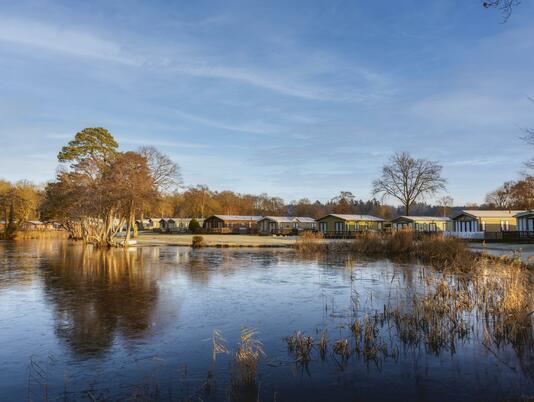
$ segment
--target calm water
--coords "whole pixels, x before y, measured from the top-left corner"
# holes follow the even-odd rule
[[[192,249],[177,247],[147,247],[130,250],[97,251],[77,244],[59,241],[27,241],[15,243],[0,242],[0,401],[50,400],[129,400],[137,395],[160,400],[227,400],[231,371],[231,355],[220,354],[212,363],[212,334],[215,329],[220,331],[230,349],[234,349],[242,327],[254,328],[267,356],[260,363],[258,373],[259,392],[261,401],[380,400],[504,400],[534,395],[533,361],[519,361],[513,349],[504,348],[495,354],[485,348],[476,332],[461,342],[437,355],[426,351],[424,345],[399,347],[397,356],[370,362],[355,355],[343,362],[329,353],[324,362],[315,353],[307,368],[295,362],[283,338],[298,330],[315,337],[325,328],[331,341],[347,337],[347,325],[353,317],[381,309],[387,300],[407,300],[422,289],[431,269],[415,265],[400,265],[385,261],[365,261],[343,256],[315,259],[301,259],[291,251],[271,250]],[[390,345],[396,345],[396,339],[389,339]],[[203,386],[210,383],[209,393]]]

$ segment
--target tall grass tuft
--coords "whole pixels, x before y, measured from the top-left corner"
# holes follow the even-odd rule
[[[310,254],[327,251],[327,245],[323,239],[323,235],[319,232],[305,231],[299,236],[295,245],[296,250],[302,253],[306,254]]]
[[[472,253],[468,248],[465,242],[457,238],[438,236],[433,236],[424,238],[415,244],[414,254],[424,262],[434,267],[441,269],[445,269],[462,272],[468,272],[473,270],[478,261],[477,256]]]
[[[256,337],[257,334],[255,330],[247,328],[243,328],[241,331],[240,341],[237,348],[234,359],[236,367],[236,377],[234,377],[234,381],[240,386],[245,385],[245,386],[255,384],[258,364],[262,356],[265,356],[262,344]]]
[[[213,332],[212,337],[212,361],[215,362],[218,354],[227,354],[230,352],[229,351],[226,345],[226,341],[223,337],[221,332],[219,330],[215,329]]]

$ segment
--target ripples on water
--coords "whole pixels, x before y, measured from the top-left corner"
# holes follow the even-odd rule
[[[356,343],[349,324],[383,310],[386,303],[409,307],[413,296],[423,294],[435,271],[418,265],[366,260],[346,255],[302,259],[289,250],[201,249],[195,250],[179,247],[145,247],[128,250],[98,250],[65,241],[0,242],[0,400],[116,400],[134,398],[141,400],[229,400],[239,396],[232,391],[233,357],[243,327],[255,329],[266,356],[260,359],[254,393],[261,401],[367,400],[504,400],[534,395],[534,362],[531,350],[519,350],[508,345],[495,349],[485,347],[477,316],[468,318],[470,331],[453,345],[445,345],[436,352],[421,342],[410,345],[400,342],[390,323],[383,323],[379,330],[381,345],[387,350],[372,360],[354,351],[345,358],[333,350],[334,342],[346,339],[353,349]],[[319,341],[322,332],[327,334],[329,345],[323,359],[317,346],[313,347],[308,361],[296,363],[296,353],[288,351],[287,337],[298,331]],[[230,353],[220,353],[212,360],[214,330],[219,330]]]

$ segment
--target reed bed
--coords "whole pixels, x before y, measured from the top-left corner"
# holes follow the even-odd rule
[[[481,258],[490,258],[486,256],[480,256],[470,251],[465,241],[450,237],[444,237],[440,235],[427,236],[417,240],[412,231],[399,231],[388,234],[370,232],[351,240],[327,240],[319,233],[306,232],[296,242],[295,249],[302,255],[316,255],[322,253],[355,253],[375,257],[385,257],[399,260],[416,259],[435,268],[467,273],[473,269]]]
[[[424,347],[427,352],[436,356],[445,351],[455,353],[460,342],[479,341],[496,356],[500,350],[510,348],[515,351],[519,361],[531,365],[534,358],[534,283],[532,272],[520,264],[507,261],[493,261],[489,259],[480,258],[473,261],[468,273],[461,271],[436,271],[424,278],[425,287],[423,292],[414,292],[408,301],[388,302],[380,310],[364,311],[363,318],[356,317],[344,325],[350,338],[337,339],[331,346],[323,345],[322,350],[330,350],[333,356],[341,357],[343,361],[353,356],[378,364],[389,358],[397,359],[400,349]],[[294,346],[302,337],[298,331],[292,340]],[[308,362],[314,360],[310,350],[306,357]],[[298,354],[298,345],[289,350]]]
[[[20,230],[7,237],[5,233],[0,233],[0,240],[6,240],[4,239],[15,240],[20,240],[43,239],[68,239],[69,235],[67,231],[61,230]]]

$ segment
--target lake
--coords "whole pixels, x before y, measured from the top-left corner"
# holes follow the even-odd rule
[[[474,313],[464,317],[466,327],[455,340],[434,346],[418,338],[410,340],[391,324],[378,316],[390,304],[409,311],[413,295],[424,294],[430,281],[441,274],[426,266],[341,255],[302,257],[291,250],[273,249],[195,249],[166,246],[132,248],[128,250],[95,250],[72,241],[29,241],[0,242],[0,401],[170,400],[353,401],[381,400],[385,401],[428,400],[444,401],[511,400],[534,395],[534,356],[531,345],[521,348],[506,344],[488,348],[480,322],[483,318]],[[246,389],[235,384],[238,370],[234,358],[243,328],[254,330],[253,338],[262,343],[255,383]],[[329,345],[323,352],[315,344],[306,360],[290,349],[287,338],[298,331],[317,342],[323,334]],[[374,347],[358,349],[351,323],[375,316]],[[351,353],[339,353],[340,341],[347,339]],[[223,346],[214,358],[214,339]]]

